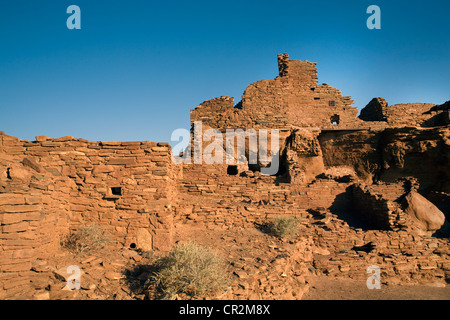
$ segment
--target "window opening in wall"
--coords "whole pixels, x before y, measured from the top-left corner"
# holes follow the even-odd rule
[[[334,100],[330,100],[329,102],[329,106],[332,107],[336,106],[335,105],[335,101]]]
[[[111,194],[117,196],[121,196],[122,194],[122,188],[120,187],[111,187]]]
[[[320,100],[320,97],[314,97],[314,100]]]
[[[236,165],[229,165],[227,168],[227,174],[230,175],[237,175],[238,173],[238,169]]]
[[[334,125],[339,125],[340,119],[339,115],[333,115],[330,119],[331,123]]]

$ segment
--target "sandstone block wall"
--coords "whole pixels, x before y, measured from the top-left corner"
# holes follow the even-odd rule
[[[352,186],[352,195],[355,214],[361,215],[359,217],[370,229],[385,230],[393,230],[398,231],[406,228],[411,225],[409,220],[401,209],[399,203],[395,202],[406,192],[404,187],[400,184],[397,183],[393,184],[383,184],[375,185],[370,187],[366,185],[356,185]]]
[[[276,183],[276,177],[260,176],[256,171],[255,176],[225,176],[219,171],[208,171],[204,169],[209,166],[191,165],[184,167],[184,178],[180,181],[179,190],[181,201],[175,217],[176,223],[205,225],[205,227],[220,226],[227,228],[253,228],[277,216],[284,215],[293,216],[301,219],[301,238],[311,239],[315,246],[328,249],[329,254],[315,254],[313,260],[313,266],[317,273],[335,277],[348,277],[360,280],[367,280],[367,266],[375,264],[381,268],[383,282],[398,284],[434,281],[448,277],[450,273],[448,240],[434,238],[417,234],[411,229],[410,221],[399,208],[398,200],[405,194],[407,187],[404,182],[371,184],[370,186],[349,181],[340,182],[333,178],[318,179],[308,184]],[[362,228],[346,218],[350,212],[373,224]],[[372,252],[356,251],[355,247],[362,246],[372,242],[375,248]]]
[[[12,296],[21,291],[22,287],[31,288],[42,287],[42,283],[46,281],[46,274],[36,273],[35,268],[59,248],[61,238],[69,231],[69,208],[65,206],[64,199],[68,191],[75,187],[67,177],[59,177],[55,179],[48,173],[39,173],[34,169],[20,162],[12,156],[0,153],[0,183],[1,187],[0,192],[0,298]]]
[[[263,80],[250,84],[246,89],[240,102],[235,105],[232,97],[221,97],[206,101],[201,104],[191,111],[191,123],[202,120],[207,127],[220,129],[227,128],[269,128],[288,129],[292,127],[315,127],[328,130],[357,129],[382,129],[388,127],[418,126],[427,127],[446,126],[449,122],[449,102],[438,106],[428,103],[408,103],[389,106],[383,98],[375,98],[363,109],[358,117],[358,111],[350,97],[341,95],[341,91],[326,84],[318,85],[316,64],[308,61],[290,60],[288,54],[280,54],[278,58],[279,75],[274,80]]]
[[[231,97],[222,97],[206,101],[191,111],[191,122],[202,120],[211,128],[289,128],[289,126],[331,128],[348,128],[361,127],[365,123],[357,118],[357,109],[352,105],[353,101],[348,97],[342,96],[340,91],[326,84],[318,85],[316,63],[305,61],[289,60],[288,54],[278,55],[279,76],[272,80],[262,80],[249,85],[242,96],[242,101],[235,106]]]
[[[366,107],[362,109],[359,118],[365,121],[370,121],[385,122],[390,127],[432,127],[447,125],[448,110],[449,102],[442,105],[436,105],[429,103],[408,103],[404,104],[388,105],[385,99],[378,97],[373,99],[372,99]]]
[[[99,223],[116,236],[117,240],[124,245],[136,242],[136,230],[144,228],[153,235],[153,248],[165,250],[170,246],[172,219],[172,207],[176,199],[176,187],[175,182],[178,172],[171,159],[171,150],[168,144],[145,141],[141,142],[94,142],[66,137],[55,139],[40,137],[35,142],[23,141],[1,134],[2,140],[0,147],[2,151],[36,167],[41,172],[51,173],[53,180],[69,178],[73,185],[61,199],[70,210],[70,228],[74,229],[81,224],[92,222]],[[40,186],[38,180],[33,187],[54,190],[53,186]]]
[[[276,183],[277,178],[272,176],[262,176],[256,171],[254,176],[224,176],[220,171],[207,171],[202,168],[208,166],[190,165],[184,167],[184,176],[179,185],[180,204],[177,209],[176,221],[193,221],[233,227],[254,227],[254,223],[261,223],[279,215],[293,215],[299,217],[304,216],[309,208],[321,207],[327,209],[333,206],[346,206],[350,200],[346,192],[351,183],[338,183],[334,180],[320,179],[310,184],[292,185],[288,183]]]
[[[250,146],[246,145],[246,163],[237,165],[228,163],[224,157],[223,164],[173,164],[169,144],[145,141],[127,142],[113,141],[93,142],[68,136],[56,139],[40,136],[34,141],[26,141],[0,133],[0,298],[13,295],[23,286],[39,286],[40,279],[34,272],[41,269],[40,262],[59,247],[61,238],[81,225],[94,222],[104,227],[120,245],[141,247],[140,238],[151,239],[151,244],[145,243],[147,249],[165,252],[171,248],[175,223],[199,223],[205,226],[254,227],[278,215],[292,215],[303,219],[305,236],[314,240],[315,245],[329,248],[335,255],[315,258],[314,268],[325,274],[357,276],[368,263],[380,264],[389,276],[400,276],[407,280],[449,276],[448,239],[438,239],[412,233],[409,222],[398,203],[406,189],[400,180],[416,181],[418,190],[449,216],[450,191],[448,165],[450,157],[449,105],[409,104],[390,106],[381,98],[374,99],[361,113],[359,117],[351,99],[327,84],[318,85],[316,64],[308,61],[289,60],[288,54],[278,55],[279,76],[272,80],[262,80],[249,85],[238,104],[230,97],[221,97],[204,102],[191,111],[191,123],[202,121],[203,131],[212,128],[224,133],[228,129],[279,129],[280,170],[275,176],[263,176],[259,171],[261,163],[251,166],[248,162]],[[371,226],[365,229],[348,225],[352,222],[346,219],[355,212]],[[353,250],[352,246],[363,245],[369,241],[377,244],[377,250],[366,254]],[[192,137],[192,153],[200,142],[198,137]],[[201,147],[203,152],[211,143],[204,142]],[[221,142],[225,152],[226,139]],[[365,184],[355,183],[360,178]]]
[[[90,142],[86,140],[67,137],[52,139],[43,136],[37,137],[37,141],[25,141],[0,133],[0,179],[1,183],[0,196],[0,276],[3,295],[11,296],[23,286],[31,286],[45,276],[44,272],[37,274],[32,268],[39,268],[39,261],[43,261],[59,247],[62,239],[71,231],[83,224],[95,223],[102,226],[119,245],[144,248],[137,234],[146,233],[151,240],[152,244],[145,243],[145,250],[168,251],[172,245],[173,211],[177,200],[176,180],[180,172],[171,159],[171,150],[169,144],[150,142]]]
[[[316,256],[313,264],[318,273],[337,278],[350,278],[363,281],[367,280],[367,267],[374,264],[380,268],[382,282],[390,284],[426,283],[437,281],[442,281],[450,275],[448,240],[414,235],[405,230],[401,231],[387,231],[371,230],[365,231],[340,225],[340,221],[331,216],[331,221],[322,229],[307,228],[311,231],[315,245],[327,248],[333,254]],[[355,249],[369,243],[373,245],[374,249],[368,252]]]

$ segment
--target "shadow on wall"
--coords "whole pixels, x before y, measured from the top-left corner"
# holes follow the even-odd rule
[[[450,238],[450,224],[448,220],[446,220],[443,226],[438,230],[432,234],[432,237],[439,238]]]
[[[378,226],[374,225],[365,219],[364,215],[360,214],[353,204],[352,186],[349,186],[344,193],[337,195],[331,206],[331,207],[328,209],[340,219],[344,221],[352,228],[360,228],[364,230],[374,230],[378,229]]]
[[[372,212],[365,212],[368,211],[359,207],[355,201],[354,197],[353,184],[352,186],[347,187],[345,192],[337,195],[331,206],[331,207],[328,209],[340,219],[344,221],[352,228],[358,229],[359,228],[365,231],[370,230],[389,230],[389,228],[384,222],[377,218],[376,214]],[[370,219],[372,215],[374,218]]]
[[[391,227],[390,220],[390,213],[392,209],[384,198],[373,197],[370,193],[365,193],[365,189],[354,185],[347,187],[345,192],[337,195],[329,209],[339,219],[347,223],[349,227],[365,231],[372,230],[396,230],[395,225]],[[437,238],[450,238],[450,224],[447,217],[441,228],[428,235]],[[404,221],[417,232],[417,225],[415,220],[407,220],[410,222]],[[402,204],[404,197],[409,193],[405,193],[404,195],[395,201]],[[411,214],[404,212],[409,216]]]

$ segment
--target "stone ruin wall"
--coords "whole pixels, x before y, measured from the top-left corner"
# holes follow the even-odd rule
[[[119,245],[128,247],[133,246],[145,250],[166,251],[171,247],[174,208],[176,204],[176,182],[180,168],[172,163],[171,156],[171,147],[166,143],[144,142],[90,142],[86,140],[69,137],[54,139],[39,137],[33,142],[21,140],[1,133],[0,138],[1,177],[2,187],[0,191],[0,274],[4,290],[19,289],[18,285],[39,279],[31,269],[37,260],[46,258],[60,246],[60,241],[71,231],[83,224],[95,223],[104,227],[106,231],[112,235]]]
[[[419,281],[431,281],[450,277],[450,264],[448,240],[419,234],[412,229],[411,221],[400,208],[397,200],[409,192],[404,182],[380,183],[369,186],[356,181],[344,181],[331,177],[318,178],[310,184],[293,185],[288,183],[277,183],[275,177],[261,176],[256,172],[254,176],[230,176],[218,175],[217,171],[206,172],[198,165],[192,165],[185,169],[184,176],[179,185],[180,204],[175,219],[176,223],[182,223],[188,225],[199,225],[209,228],[216,226],[223,228],[252,228],[280,215],[294,216],[302,220],[302,238],[311,238],[316,246],[327,249],[333,257],[318,255],[314,257],[313,265],[317,273],[335,277],[348,277],[360,280],[367,279],[366,267],[376,263],[383,271],[383,279],[390,283],[413,283]],[[371,241],[377,248],[369,253],[352,251],[351,248],[364,245]],[[352,223],[352,218],[356,215],[366,223],[364,226]],[[378,220],[387,223],[381,225]]]
[[[450,156],[450,140],[448,128],[396,128],[402,123],[422,124],[439,115],[439,124],[445,123],[446,106],[419,105],[421,115],[429,107],[435,112],[419,118],[414,114],[404,117],[394,113],[403,108],[384,109],[373,103],[365,107],[366,115],[359,118],[350,98],[342,96],[340,91],[325,84],[318,86],[316,63],[289,60],[287,55],[279,55],[279,76],[273,80],[262,80],[250,85],[237,105],[232,97],[222,97],[206,101],[191,111],[191,122],[202,121],[203,129],[257,129],[276,128],[280,130],[280,152],[285,173],[278,176],[264,176],[257,170],[250,170],[248,162],[230,175],[229,165],[172,164],[169,144],[150,142],[95,142],[67,137],[52,139],[41,136],[31,143],[0,133],[0,178],[3,188],[0,192],[0,277],[4,292],[11,296],[18,287],[40,279],[32,271],[36,263],[58,248],[62,237],[82,224],[95,222],[105,227],[122,246],[136,245],[147,250],[168,251],[172,244],[172,230],[175,223],[213,225],[229,228],[253,227],[281,214],[303,217],[307,235],[331,251],[339,251],[337,244],[348,247],[374,241],[385,256],[363,255],[355,262],[354,254],[346,253],[333,260],[315,260],[315,268],[328,275],[356,275],[359,265],[373,261],[385,267],[392,276],[401,274],[405,279],[449,275],[448,241],[409,233],[407,224],[399,217],[397,200],[407,192],[398,178],[412,177],[418,180],[420,192],[424,193],[448,215],[450,194],[447,164]],[[347,209],[369,204],[374,215],[387,222],[387,230],[362,230],[348,225],[341,216]],[[323,229],[308,227],[308,223],[316,223],[317,213],[332,222],[323,222]],[[398,252],[421,252],[418,256],[398,254]],[[367,188],[358,186],[361,181],[371,186]],[[112,188],[119,188],[121,195],[115,195]]]
[[[207,174],[200,168],[194,166],[185,171],[184,179],[180,181],[179,187],[180,197],[184,201],[180,201],[179,212],[176,217],[178,222],[193,220],[197,222],[209,223],[221,226],[243,228],[254,226],[255,223],[261,223],[281,214],[292,215],[300,218],[305,216],[307,209],[319,207],[328,208],[336,204],[336,197],[341,194],[345,194],[350,183],[337,183],[329,179],[318,180],[308,185],[299,185],[294,188],[288,183],[276,183],[276,177],[259,175],[257,171],[254,176],[219,176],[215,173]]]
[[[281,129],[293,126],[302,127],[315,127],[327,129],[357,128],[368,125],[364,122],[357,118],[358,111],[350,97],[342,96],[341,91],[326,84],[318,85],[316,64],[308,61],[289,60],[288,54],[278,55],[279,76],[272,80],[262,80],[249,85],[245,91],[240,102],[234,106],[234,99],[230,97],[221,97],[206,101],[201,104],[191,111],[191,122],[200,121],[212,128],[276,128]],[[380,126],[379,122],[372,125]]]
[[[18,166],[14,166],[14,170],[10,172],[15,181],[3,184],[6,188],[0,195],[0,275],[0,298],[12,296],[24,286],[40,286],[41,281],[46,282],[45,278],[35,273],[33,269],[39,262],[48,257],[59,248],[60,236],[67,232],[69,224],[66,218],[70,211],[61,203],[60,198],[67,197],[67,193],[71,188],[68,180],[59,179],[50,184],[55,190],[43,190],[48,181],[44,178],[32,182],[27,186],[17,183],[21,173],[27,172]]]
[[[390,127],[429,127],[444,126],[450,124],[449,111],[450,102],[447,102],[441,105],[436,105],[429,103],[412,103],[389,105],[385,99],[378,97],[371,100],[367,106],[363,109],[361,111],[359,118],[365,121],[375,121],[380,123],[384,122]]]
[[[347,150],[332,151],[330,148],[324,158],[324,166],[345,165],[355,170],[359,177],[366,181],[373,181],[385,169],[389,174],[388,163],[381,163],[379,151],[384,149],[380,137],[389,136],[391,131],[384,132],[386,128],[415,127],[440,127],[448,125],[449,102],[439,106],[425,103],[405,104],[389,106],[383,98],[374,98],[361,112],[359,117],[351,99],[342,95],[340,91],[326,84],[318,85],[316,63],[306,61],[290,60],[287,54],[278,55],[279,76],[272,80],[262,80],[249,85],[245,91],[240,102],[235,105],[234,98],[224,96],[204,102],[191,111],[191,127],[197,120],[202,122],[203,132],[211,128],[219,130],[223,133],[227,129],[257,130],[264,129],[278,129],[280,133],[280,148],[289,151],[286,147],[287,140],[295,130],[303,130],[302,135],[306,136],[305,129],[309,131],[325,144],[330,140],[333,149],[337,144],[332,140],[338,135],[355,138],[357,142],[347,144]],[[284,166],[289,167],[288,182],[308,182],[322,169],[318,155],[291,152],[284,155]],[[225,173],[228,166],[215,166],[213,170]],[[248,170],[248,162],[245,166],[239,166],[239,172]],[[198,138],[192,136],[193,148]],[[210,144],[203,142],[203,150]],[[365,163],[358,157],[362,154]],[[385,152],[384,157],[389,157]]]
[[[229,227],[250,226],[280,214],[293,215],[307,219],[311,207],[332,212],[345,221],[347,212],[357,214],[366,213],[370,231],[363,231],[357,227],[330,229],[313,234],[314,241],[336,250],[336,244],[355,245],[373,241],[380,250],[349,263],[352,257],[343,255],[341,259],[317,261],[317,268],[329,275],[356,275],[361,264],[366,266],[370,261],[384,267],[389,276],[408,281],[412,279],[440,277],[449,273],[448,241],[418,234],[412,230],[413,224],[397,202],[409,192],[402,179],[417,182],[420,191],[449,217],[448,166],[450,146],[448,126],[448,103],[441,106],[430,104],[404,104],[374,108],[374,101],[364,108],[359,117],[351,99],[341,95],[340,91],[326,84],[318,85],[316,63],[290,60],[287,55],[278,55],[279,76],[273,80],[262,80],[248,86],[238,104],[230,97],[222,97],[206,101],[191,111],[191,124],[201,120],[205,128],[233,128],[252,129],[276,128],[280,130],[280,152],[285,170],[284,177],[265,177],[245,166],[239,167],[236,177],[227,174],[228,165],[203,166],[199,165],[184,165],[184,177],[179,186],[180,196],[185,198],[178,220],[188,223],[198,223],[224,225]],[[420,253],[417,257],[411,257],[411,252]],[[347,181],[346,174],[354,177]],[[361,279],[365,279],[366,274],[361,274]]]

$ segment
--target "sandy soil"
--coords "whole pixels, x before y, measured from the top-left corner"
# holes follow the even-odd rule
[[[450,286],[442,287],[442,283],[438,284],[416,285],[382,285],[380,289],[369,290],[366,285],[366,282],[343,278],[337,279],[324,276],[311,275],[306,279],[310,289],[303,295],[302,300],[450,300]],[[250,256],[268,257],[271,253],[267,249],[272,245],[279,247],[285,247],[286,251],[290,251],[288,242],[280,242],[252,228],[242,230],[206,229],[199,227],[187,227],[183,225],[176,229],[177,239],[189,239],[203,245],[216,248],[221,253],[232,261],[245,257],[246,261]],[[266,264],[269,269],[271,264]]]
[[[430,285],[407,285],[403,286],[397,285],[382,285],[380,289],[369,290],[364,281],[346,280],[338,280],[325,277],[316,277],[308,279],[311,289],[303,296],[303,300],[450,300],[450,286],[443,287],[434,287]]]

